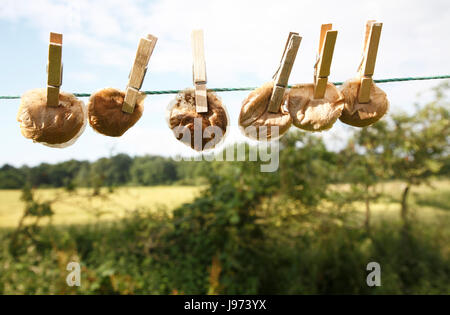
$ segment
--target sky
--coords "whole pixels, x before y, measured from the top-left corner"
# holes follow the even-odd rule
[[[149,33],[159,37],[141,90],[182,89],[192,86],[192,52],[190,44],[191,30],[200,28],[204,30],[208,88],[259,86],[270,80],[279,63],[289,31],[297,32],[303,37],[290,78],[290,84],[312,83],[321,24],[333,23],[333,28],[339,31],[329,80],[333,82],[344,81],[353,77],[360,62],[366,21],[374,19],[383,23],[383,27],[374,78],[379,79],[385,78],[450,74],[449,50],[450,2],[446,0],[394,0],[286,1],[181,0],[131,1],[116,0],[102,1],[89,0],[71,1],[40,0],[0,0],[0,32],[2,39],[0,49],[0,95],[21,95],[27,90],[45,87],[49,32],[63,33],[63,54],[64,74],[62,90],[73,93],[91,93],[106,87],[125,89],[139,39]],[[120,138],[105,137],[95,132],[89,127],[73,146],[63,149],[49,148],[22,137],[16,115],[20,100],[0,100],[0,164],[25,165],[33,166],[43,162],[51,163],[72,159],[92,160],[118,153],[133,155],[155,154],[167,156],[192,154],[192,150],[175,139],[166,122],[166,108],[176,95],[150,95],[146,98],[144,115],[136,125]],[[383,84],[379,86],[387,93],[391,104],[390,113],[415,110],[413,104],[426,102],[430,97],[429,91],[438,81],[421,81]],[[245,139],[238,130],[237,122],[241,104],[249,92],[224,92],[219,94],[230,115],[230,130],[224,145]],[[331,129],[320,134],[331,149],[338,149],[354,129],[338,122]],[[81,98],[87,104],[88,98]]]

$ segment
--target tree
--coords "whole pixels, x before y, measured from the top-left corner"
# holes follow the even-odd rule
[[[25,183],[25,175],[22,169],[18,169],[10,165],[7,164],[0,168],[0,188],[3,189],[17,189],[23,187]]]
[[[139,157],[135,159],[130,169],[130,173],[132,182],[139,185],[158,185],[170,183],[174,182],[177,178],[177,172],[175,162],[165,158],[156,156],[145,156],[143,157]]]
[[[422,108],[416,105],[416,112],[410,114],[404,113],[392,115],[391,121],[382,121],[369,128],[361,129],[358,136],[359,145],[368,152],[376,153],[380,163],[387,175],[390,175],[405,182],[401,199],[401,217],[406,225],[408,221],[408,198],[411,186],[429,182],[430,177],[439,173],[442,167],[449,156],[450,132],[450,118],[449,103],[444,92],[449,88],[448,83],[435,88],[435,100],[427,104]]]
[[[133,159],[126,154],[118,154],[110,158],[111,164],[109,171],[107,183],[111,185],[119,186],[117,185],[123,185],[129,182],[130,178],[130,173],[129,171],[133,161]]]
[[[306,206],[314,206],[327,196],[327,189],[329,184],[336,180],[334,176],[336,168],[336,154],[327,150],[327,149],[321,138],[313,135],[297,131],[295,132],[290,132],[281,139],[280,166],[280,178],[282,191],[294,199],[299,201]]]
[[[365,204],[365,216],[364,225],[368,233],[370,233],[371,215],[371,210],[370,206],[371,202],[379,198],[381,194],[377,190],[376,184],[387,176],[379,158],[380,153],[371,146],[366,146],[364,153],[358,153],[356,149],[355,142],[359,141],[364,142],[370,140],[364,138],[365,133],[356,133],[353,138],[349,140],[346,147],[340,151],[338,156],[339,182],[351,184],[351,189],[346,198],[348,202],[363,200]],[[382,126],[382,122],[380,122],[378,126]]]

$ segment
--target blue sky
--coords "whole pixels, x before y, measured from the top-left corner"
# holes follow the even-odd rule
[[[45,87],[49,31],[64,33],[63,55],[64,75],[62,90],[69,92],[92,92],[105,87],[125,88],[139,38],[149,33],[159,37],[142,90],[181,89],[192,86],[190,33],[193,28],[203,28],[205,33],[205,47],[209,87],[257,86],[270,80],[278,64],[289,31],[298,31],[303,38],[290,80],[292,84],[312,81],[321,23],[332,23],[339,32],[330,77],[330,81],[343,81],[353,76],[360,61],[365,20],[376,19],[384,24],[374,78],[450,74],[449,49],[450,4],[447,0],[309,1],[216,1],[103,1],[1,0],[0,5],[0,28],[2,43],[0,51],[1,69],[0,95],[20,95],[29,89]],[[1,100],[0,131],[0,164],[35,165],[41,162],[55,162],[73,158],[91,160],[114,153],[124,152],[131,155],[152,154],[170,155],[191,153],[190,149],[175,140],[165,122],[165,109],[175,95],[147,96],[144,115],[140,121],[121,138],[108,138],[93,132],[89,126],[75,145],[65,149],[51,149],[23,138],[15,119],[19,100]],[[412,103],[427,101],[427,94],[416,96],[439,82],[412,82],[380,85],[388,94],[391,104],[391,112],[413,109]],[[236,126],[241,102],[249,92],[219,93],[231,117],[231,130],[225,144],[244,140]],[[338,147],[353,129],[337,122],[332,130],[322,133],[329,147]]]

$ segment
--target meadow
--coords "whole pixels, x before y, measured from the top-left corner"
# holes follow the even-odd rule
[[[52,223],[56,225],[83,224],[99,221],[108,221],[122,218],[129,213],[139,209],[157,209],[161,211],[169,210],[179,206],[184,203],[192,201],[201,191],[202,187],[190,186],[157,186],[153,187],[123,187],[115,188],[112,192],[107,188],[102,188],[99,195],[92,194],[92,189],[84,188],[80,188],[75,192],[68,192],[63,189],[35,189],[35,199],[40,202],[53,201],[52,208],[55,214],[51,217]],[[20,199],[22,191],[18,190],[0,190],[0,228],[12,228],[17,226],[22,215],[25,203]],[[43,220],[40,224],[44,224],[49,221]]]
[[[424,184],[412,187],[410,202],[412,207],[411,212],[415,219],[423,222],[434,223],[444,218],[450,218],[450,180],[446,179],[437,179],[432,181],[430,185]],[[375,221],[387,221],[385,220],[395,221],[400,219],[400,206],[401,196],[404,185],[401,181],[392,181],[381,184],[377,184],[377,189],[382,193],[381,198],[371,204],[371,213]],[[359,215],[363,215],[365,206],[363,202],[354,202],[353,205]],[[348,185],[339,185],[336,189],[340,191],[348,190]]]
[[[365,204],[359,200],[353,203],[343,216],[336,216],[337,206],[323,201],[317,210],[310,212],[294,201],[274,197],[268,204],[263,192],[260,206],[253,205],[254,196],[252,192],[229,191],[226,187],[235,181],[208,187],[182,186],[132,187],[117,188],[112,191],[103,187],[99,196],[92,196],[93,189],[80,188],[73,192],[67,192],[61,189],[38,189],[33,192],[36,199],[53,201],[51,223],[43,219],[40,223],[40,228],[24,225],[18,234],[14,232],[24,207],[19,190],[1,190],[0,233],[0,294],[282,294],[330,294],[341,293],[360,294],[449,293],[449,273],[450,179],[435,179],[431,186],[423,185],[413,187],[409,201],[413,225],[407,231],[402,228],[399,203],[403,184],[396,181],[378,184],[383,194],[372,206],[371,233],[364,228]],[[365,267],[369,261],[378,261],[383,267],[382,287],[370,288],[365,285]],[[65,282],[66,266],[71,261],[80,261],[82,268],[82,287],[68,287]],[[351,188],[342,184],[331,187],[335,191],[345,192]],[[331,212],[324,215],[324,208]],[[218,195],[216,189],[225,193]]]
[[[101,221],[108,221],[120,219],[137,210],[170,211],[184,203],[188,203],[195,199],[205,187],[201,186],[155,186],[153,187],[119,187],[110,192],[108,188],[102,188],[100,194],[96,196],[92,194],[92,189],[80,188],[75,192],[68,192],[63,189],[35,189],[35,198],[40,202],[53,201],[52,208],[55,213],[51,218],[53,225],[86,224]],[[436,179],[429,185],[414,186],[411,192],[413,208],[413,215],[420,221],[430,222],[440,220],[444,217],[450,217],[450,179]],[[399,220],[399,203],[402,191],[402,183],[397,181],[391,181],[378,185],[378,189],[383,193],[382,197],[371,205],[373,220]],[[0,190],[0,228],[14,228],[18,223],[23,213],[24,203],[20,198],[21,190]],[[364,202],[354,202],[353,206],[356,210],[355,217],[362,220],[364,213]],[[337,191],[345,191],[349,189],[348,185],[341,184],[332,188]],[[40,224],[44,224],[49,221],[43,220]]]

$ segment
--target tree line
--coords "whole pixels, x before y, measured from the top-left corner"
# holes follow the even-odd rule
[[[20,189],[26,185],[36,188],[81,187],[114,187],[128,185],[134,185],[145,186],[179,184],[192,185],[200,184],[202,180],[201,175],[205,173],[208,163],[183,161],[177,162],[170,158],[148,155],[144,156],[132,157],[126,154],[118,154],[108,158],[101,158],[93,162],[72,160],[54,164],[42,163],[34,167],[23,166],[17,167],[6,164],[0,168],[0,189]]]

